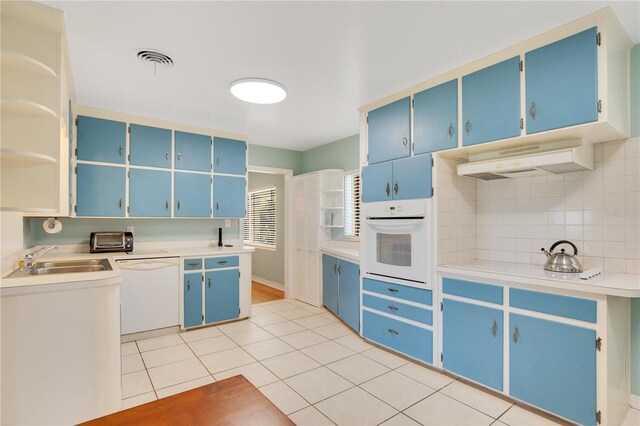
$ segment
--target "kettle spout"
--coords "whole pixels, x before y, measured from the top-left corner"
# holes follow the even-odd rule
[[[545,253],[544,254],[548,257],[546,258],[551,258],[552,256],[550,252],[549,252],[544,248],[542,248],[541,251]]]

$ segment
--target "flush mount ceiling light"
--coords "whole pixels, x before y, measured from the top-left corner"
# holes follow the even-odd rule
[[[280,102],[286,98],[286,90],[284,86],[274,81],[265,79],[255,78],[246,78],[232,82],[230,88],[231,93],[236,97],[244,101],[257,104],[272,104]]]

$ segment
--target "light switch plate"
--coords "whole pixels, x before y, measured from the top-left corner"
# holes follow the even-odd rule
[[[127,226],[126,229],[127,232],[129,232],[133,233],[134,231],[134,226]]]

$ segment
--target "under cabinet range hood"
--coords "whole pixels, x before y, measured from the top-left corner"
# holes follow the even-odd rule
[[[467,163],[457,165],[457,175],[466,176],[483,180],[489,180],[557,174],[588,170],[593,170],[594,166],[593,151],[593,145],[579,140],[571,140],[544,144],[471,154]]]

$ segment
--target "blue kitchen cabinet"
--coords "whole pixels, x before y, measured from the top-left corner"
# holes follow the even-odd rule
[[[442,352],[444,369],[455,373],[498,390],[503,390],[503,312],[502,310],[444,298],[443,304],[443,320],[442,331],[443,347]]]
[[[433,361],[433,333],[431,330],[421,327],[367,310],[362,310],[363,322],[362,329],[363,337],[374,341],[378,343],[407,355],[431,364]]]
[[[411,152],[411,98],[407,97],[368,112],[368,163],[372,164],[381,162],[410,156]]]
[[[183,285],[183,300],[184,322],[184,327],[191,327],[201,325],[203,320],[202,305],[202,273],[199,272],[184,274]]]
[[[86,216],[125,217],[126,183],[126,167],[96,165],[79,163],[77,166],[77,216]]]
[[[463,142],[463,146],[467,146],[519,136],[521,134],[520,123],[520,58],[517,56],[462,77]]]
[[[205,274],[205,323],[212,323],[237,318],[239,317],[240,310],[239,305],[239,269],[226,269],[224,270],[207,271]]]
[[[366,166],[362,170],[362,183],[363,187],[362,202],[368,202],[428,198],[432,197],[432,154],[425,154],[408,158]]]
[[[211,151],[212,143],[210,136],[177,131],[175,131],[175,169],[206,172],[211,172],[212,168],[212,155]]]
[[[214,175],[213,180],[213,217],[223,217],[244,218],[246,214],[246,182],[244,177],[235,177]]]
[[[77,116],[77,160],[125,164],[126,160],[126,124],[122,122],[91,117],[83,116]]]
[[[179,172],[175,172],[174,177],[174,217],[211,217],[211,175]]]
[[[171,171],[166,171],[130,168],[129,181],[129,215],[133,217],[171,217]]]
[[[135,165],[164,168],[171,168],[172,142],[172,130],[134,124],[130,124],[130,156],[129,160],[131,165]]]
[[[527,133],[529,134],[597,121],[598,117],[598,85],[597,62],[597,28],[594,27],[574,35],[531,51],[525,53],[525,66],[527,126]]]
[[[524,315],[511,313],[509,317],[511,333],[509,348],[509,383],[511,396],[555,413],[582,425],[596,425],[596,334],[594,330]]]
[[[338,259],[332,256],[323,253],[322,258],[322,273],[323,295],[323,305],[335,314],[338,315],[338,276],[337,272],[338,264]]]
[[[71,196],[73,193],[73,180],[72,178],[74,174],[73,164],[74,146],[74,124],[75,120],[73,112],[73,106],[70,98],[68,101],[68,156],[69,154],[68,161],[68,194],[70,195],[68,198],[68,204],[70,215],[73,210],[73,197]]]
[[[458,97],[458,80],[456,79],[425,90],[414,95],[414,154],[424,154],[457,147]]]
[[[214,172],[217,173],[227,174],[246,175],[246,148],[247,150],[246,142],[242,141],[218,137],[214,137]]]
[[[338,316],[348,325],[353,329],[360,332],[360,290],[359,265],[340,259],[338,262]]]

